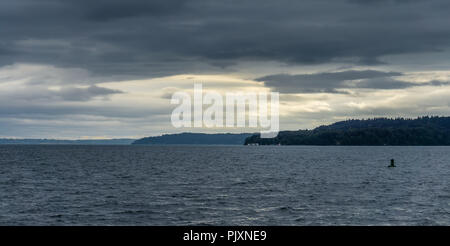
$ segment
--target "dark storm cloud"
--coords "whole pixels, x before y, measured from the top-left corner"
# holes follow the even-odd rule
[[[338,89],[382,89],[386,90],[391,89],[403,89],[418,86],[439,86],[448,85],[450,82],[440,81],[432,81],[424,83],[415,83],[394,79],[393,77],[404,75],[402,73],[396,72],[386,72],[374,70],[364,70],[360,71],[356,70],[347,70],[349,71],[322,73],[289,75],[291,74],[276,74],[258,78],[255,80],[263,82],[265,86],[270,87],[281,93],[344,93],[346,92]]]
[[[143,1],[129,0],[125,1],[121,0],[102,0],[90,1],[85,0],[85,5],[74,5],[81,7],[85,12],[85,17],[91,20],[98,21],[109,21],[117,19],[141,16],[149,15],[150,16],[158,16],[174,14],[181,10],[186,1],[184,0],[161,0]]]
[[[349,60],[356,63],[375,64],[380,63],[379,57],[386,55],[422,52],[438,52],[448,47],[450,43],[449,14],[450,6],[443,0],[419,1],[383,1],[383,5],[370,1],[355,0],[303,1],[282,0],[276,1],[255,0],[227,1],[194,0],[190,1],[176,0],[130,1],[108,0],[97,1],[77,0],[62,1],[50,0],[5,0],[0,3],[0,66],[21,62],[49,64],[58,66],[84,68],[102,76],[123,75],[131,77],[159,76],[191,72],[211,72],[241,61],[275,61],[298,64],[315,64],[340,60]]]
[[[69,88],[65,88],[55,94],[60,97],[66,101],[88,101],[96,97],[105,97],[114,94],[124,93],[122,91],[118,90],[114,90],[106,88],[95,86],[89,86],[91,87],[83,88],[77,88],[73,87]]]
[[[354,3],[358,4],[367,5],[385,4],[390,3],[408,3],[416,1],[421,1],[419,0],[349,0],[350,3]]]

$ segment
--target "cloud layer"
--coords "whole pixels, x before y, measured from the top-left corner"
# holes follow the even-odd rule
[[[281,93],[346,93],[346,91],[341,89],[377,89],[381,90],[400,89],[405,89],[410,87],[423,86],[441,86],[450,84],[446,81],[433,81],[422,83],[415,83],[394,79],[405,74],[398,72],[386,72],[374,70],[346,70],[348,71],[332,72],[327,72],[311,74],[299,74],[295,75],[285,74],[279,74],[264,76],[255,80],[264,82],[264,85],[273,89]]]
[[[450,34],[448,27],[450,4],[445,0],[415,1],[399,1],[325,0],[321,1],[311,0],[302,1],[282,0],[278,1],[252,0],[235,1],[183,0],[166,1],[160,0],[145,1],[135,0],[126,1],[116,0],[101,1],[71,0],[67,1],[45,0],[37,4],[32,0],[7,0],[0,3],[0,21],[7,24],[0,29],[0,65],[19,63],[42,63],[59,66],[83,68],[96,74],[135,77],[161,76],[184,73],[201,73],[219,71],[225,67],[244,61],[276,61],[291,64],[316,64],[339,61],[346,61],[358,64],[379,64],[382,56],[423,52],[436,52],[449,48]]]

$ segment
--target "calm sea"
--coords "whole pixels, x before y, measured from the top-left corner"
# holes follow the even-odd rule
[[[0,146],[0,225],[450,225],[450,147],[374,147],[246,146],[44,146],[5,146]],[[395,158],[397,167],[387,168],[390,158]]]

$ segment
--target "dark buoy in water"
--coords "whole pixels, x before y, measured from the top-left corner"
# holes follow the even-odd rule
[[[388,167],[395,167],[395,160],[393,159],[391,159],[390,164]]]

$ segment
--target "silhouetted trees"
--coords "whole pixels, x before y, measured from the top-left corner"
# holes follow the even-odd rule
[[[312,130],[284,131],[280,132],[277,137],[270,139],[261,139],[259,135],[254,135],[246,139],[245,144],[257,143],[261,145],[364,145],[450,145],[450,117],[432,117],[427,116],[414,119],[397,118],[393,119],[385,118],[378,118],[362,120],[350,120],[338,122],[327,126],[321,126]]]

